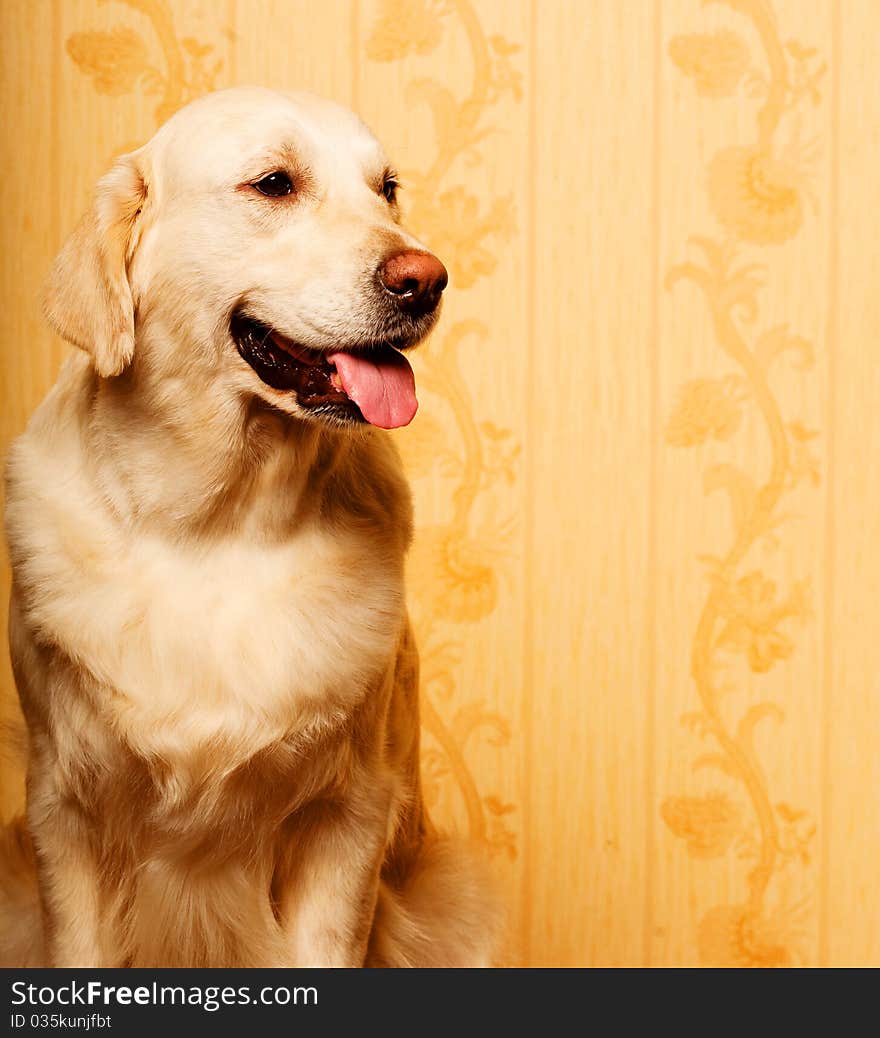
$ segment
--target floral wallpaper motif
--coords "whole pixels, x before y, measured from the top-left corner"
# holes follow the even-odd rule
[[[505,514],[503,490],[515,481],[520,447],[510,431],[478,417],[459,361],[460,353],[491,334],[483,318],[455,316],[420,352],[419,386],[426,391],[417,421],[399,438],[407,468],[413,479],[438,474],[444,479],[452,509],[448,520],[418,529],[410,560],[412,610],[422,657],[422,708],[426,739],[423,754],[424,785],[429,802],[450,792],[462,812],[466,832],[493,852],[515,859],[514,806],[479,787],[467,757],[477,740],[501,748],[510,744],[509,721],[485,705],[478,689],[458,688],[457,675],[462,639],[497,608],[500,571],[515,518]],[[422,171],[404,170],[407,224],[445,260],[457,298],[497,268],[497,247],[515,232],[512,200],[501,196],[484,203],[466,186],[465,168],[483,162],[485,141],[493,130],[492,108],[505,95],[522,98],[522,77],[515,60],[520,47],[500,35],[485,35],[475,5],[467,0],[381,0],[367,39],[366,54],[375,63],[433,54],[452,30],[463,32],[473,72],[469,91],[461,98],[443,80],[419,75],[406,85],[406,103],[424,108],[433,127],[433,155],[422,161]]]
[[[742,431],[747,416],[757,419],[772,449],[768,470],[709,460],[702,473],[705,493],[723,492],[730,512],[733,536],[724,553],[700,556],[708,588],[691,644],[691,670],[699,706],[681,720],[707,747],[693,762],[693,769],[715,775],[719,788],[703,795],[668,796],[661,805],[661,818],[694,859],[720,862],[733,853],[742,870],[742,901],[705,908],[695,936],[701,961],[710,966],[791,966],[805,961],[803,922],[811,891],[810,867],[816,826],[808,813],[775,799],[754,742],[759,725],[784,723],[785,711],[769,688],[744,707],[737,687],[752,688],[745,675],[770,676],[796,653],[798,632],[811,618],[810,577],[790,579],[782,586],[761,567],[767,549],[784,560],[788,497],[803,481],[814,488],[821,478],[811,444],[818,433],[784,412],[777,390],[788,366],[802,372],[813,367],[815,347],[786,324],[763,327],[761,295],[769,286],[770,266],[761,250],[790,244],[809,217],[809,188],[817,143],[800,139],[807,109],[818,105],[824,65],[815,49],[782,40],[774,9],[764,0],[707,0],[743,16],[743,32],[758,43],[754,53],[745,35],[729,30],[675,36],[667,49],[674,63],[707,101],[727,98],[744,83],[755,102],[755,135],[750,143],[722,148],[709,162],[707,186],[710,205],[720,233],[692,236],[694,258],[671,267],[666,287],[679,293],[683,282],[698,288],[710,313],[717,346],[733,370],[719,378],[696,378],[684,384],[666,426],[666,444],[677,449],[731,441]]]
[[[223,67],[223,60],[216,57],[214,46],[189,36],[179,39],[175,31],[172,8],[166,0],[112,0],[144,16],[144,32],[139,32],[128,26],[117,26],[107,31],[82,31],[73,33],[66,42],[67,53],[83,73],[91,78],[98,93],[116,96],[130,93],[137,89],[159,98],[155,111],[156,125],[166,121],[176,110],[195,98],[220,86],[218,77]]]

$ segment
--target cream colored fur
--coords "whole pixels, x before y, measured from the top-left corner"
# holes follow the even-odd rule
[[[372,272],[391,247],[416,247],[377,188],[386,157],[354,115],[320,98],[239,88],[208,96],[176,114],[143,149],[122,159],[99,185],[95,206],[65,246],[50,277],[45,311],[58,332],[86,351],[70,359],[8,459],[7,529],[14,574],[10,632],[14,669],[29,732],[28,825],[35,852],[48,964],[59,966],[235,966],[488,965],[497,919],[478,868],[431,828],[423,812],[418,777],[417,661],[404,610],[403,565],[411,528],[410,497],[389,435],[369,428],[342,429],[307,417],[291,395],[269,389],[239,356],[229,336],[229,315],[242,298],[283,334],[320,350],[376,335]],[[4,949],[7,965],[40,958],[42,938],[24,916],[33,908],[25,834],[6,835],[3,932],[22,936]],[[307,200],[284,209],[240,188],[279,164],[294,165],[307,185]]]

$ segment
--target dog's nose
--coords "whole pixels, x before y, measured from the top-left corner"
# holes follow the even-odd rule
[[[441,261],[429,252],[417,250],[406,250],[387,257],[378,269],[379,277],[386,291],[393,297],[400,308],[416,315],[426,314],[436,307],[440,297],[448,282],[447,270]]]

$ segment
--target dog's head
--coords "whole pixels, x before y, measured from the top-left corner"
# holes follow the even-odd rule
[[[412,371],[402,351],[417,344],[433,326],[447,277],[443,264],[399,226],[395,176],[378,142],[352,113],[322,98],[240,87],[210,95],[180,110],[144,147],[120,160],[99,184],[95,203],[56,259],[46,293],[46,316],[63,337],[89,352],[101,377],[120,375],[134,360],[162,379],[221,379],[232,394],[258,396],[274,407],[296,416],[397,427],[410,421],[417,409]]]

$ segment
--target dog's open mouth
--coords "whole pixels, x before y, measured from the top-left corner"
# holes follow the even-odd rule
[[[387,429],[405,426],[412,420],[418,407],[412,368],[401,352],[388,344],[348,350],[320,351],[301,346],[269,327],[241,312],[235,312],[230,323],[230,331],[240,354],[264,383],[276,390],[294,392],[300,407],[343,420],[365,422]]]

